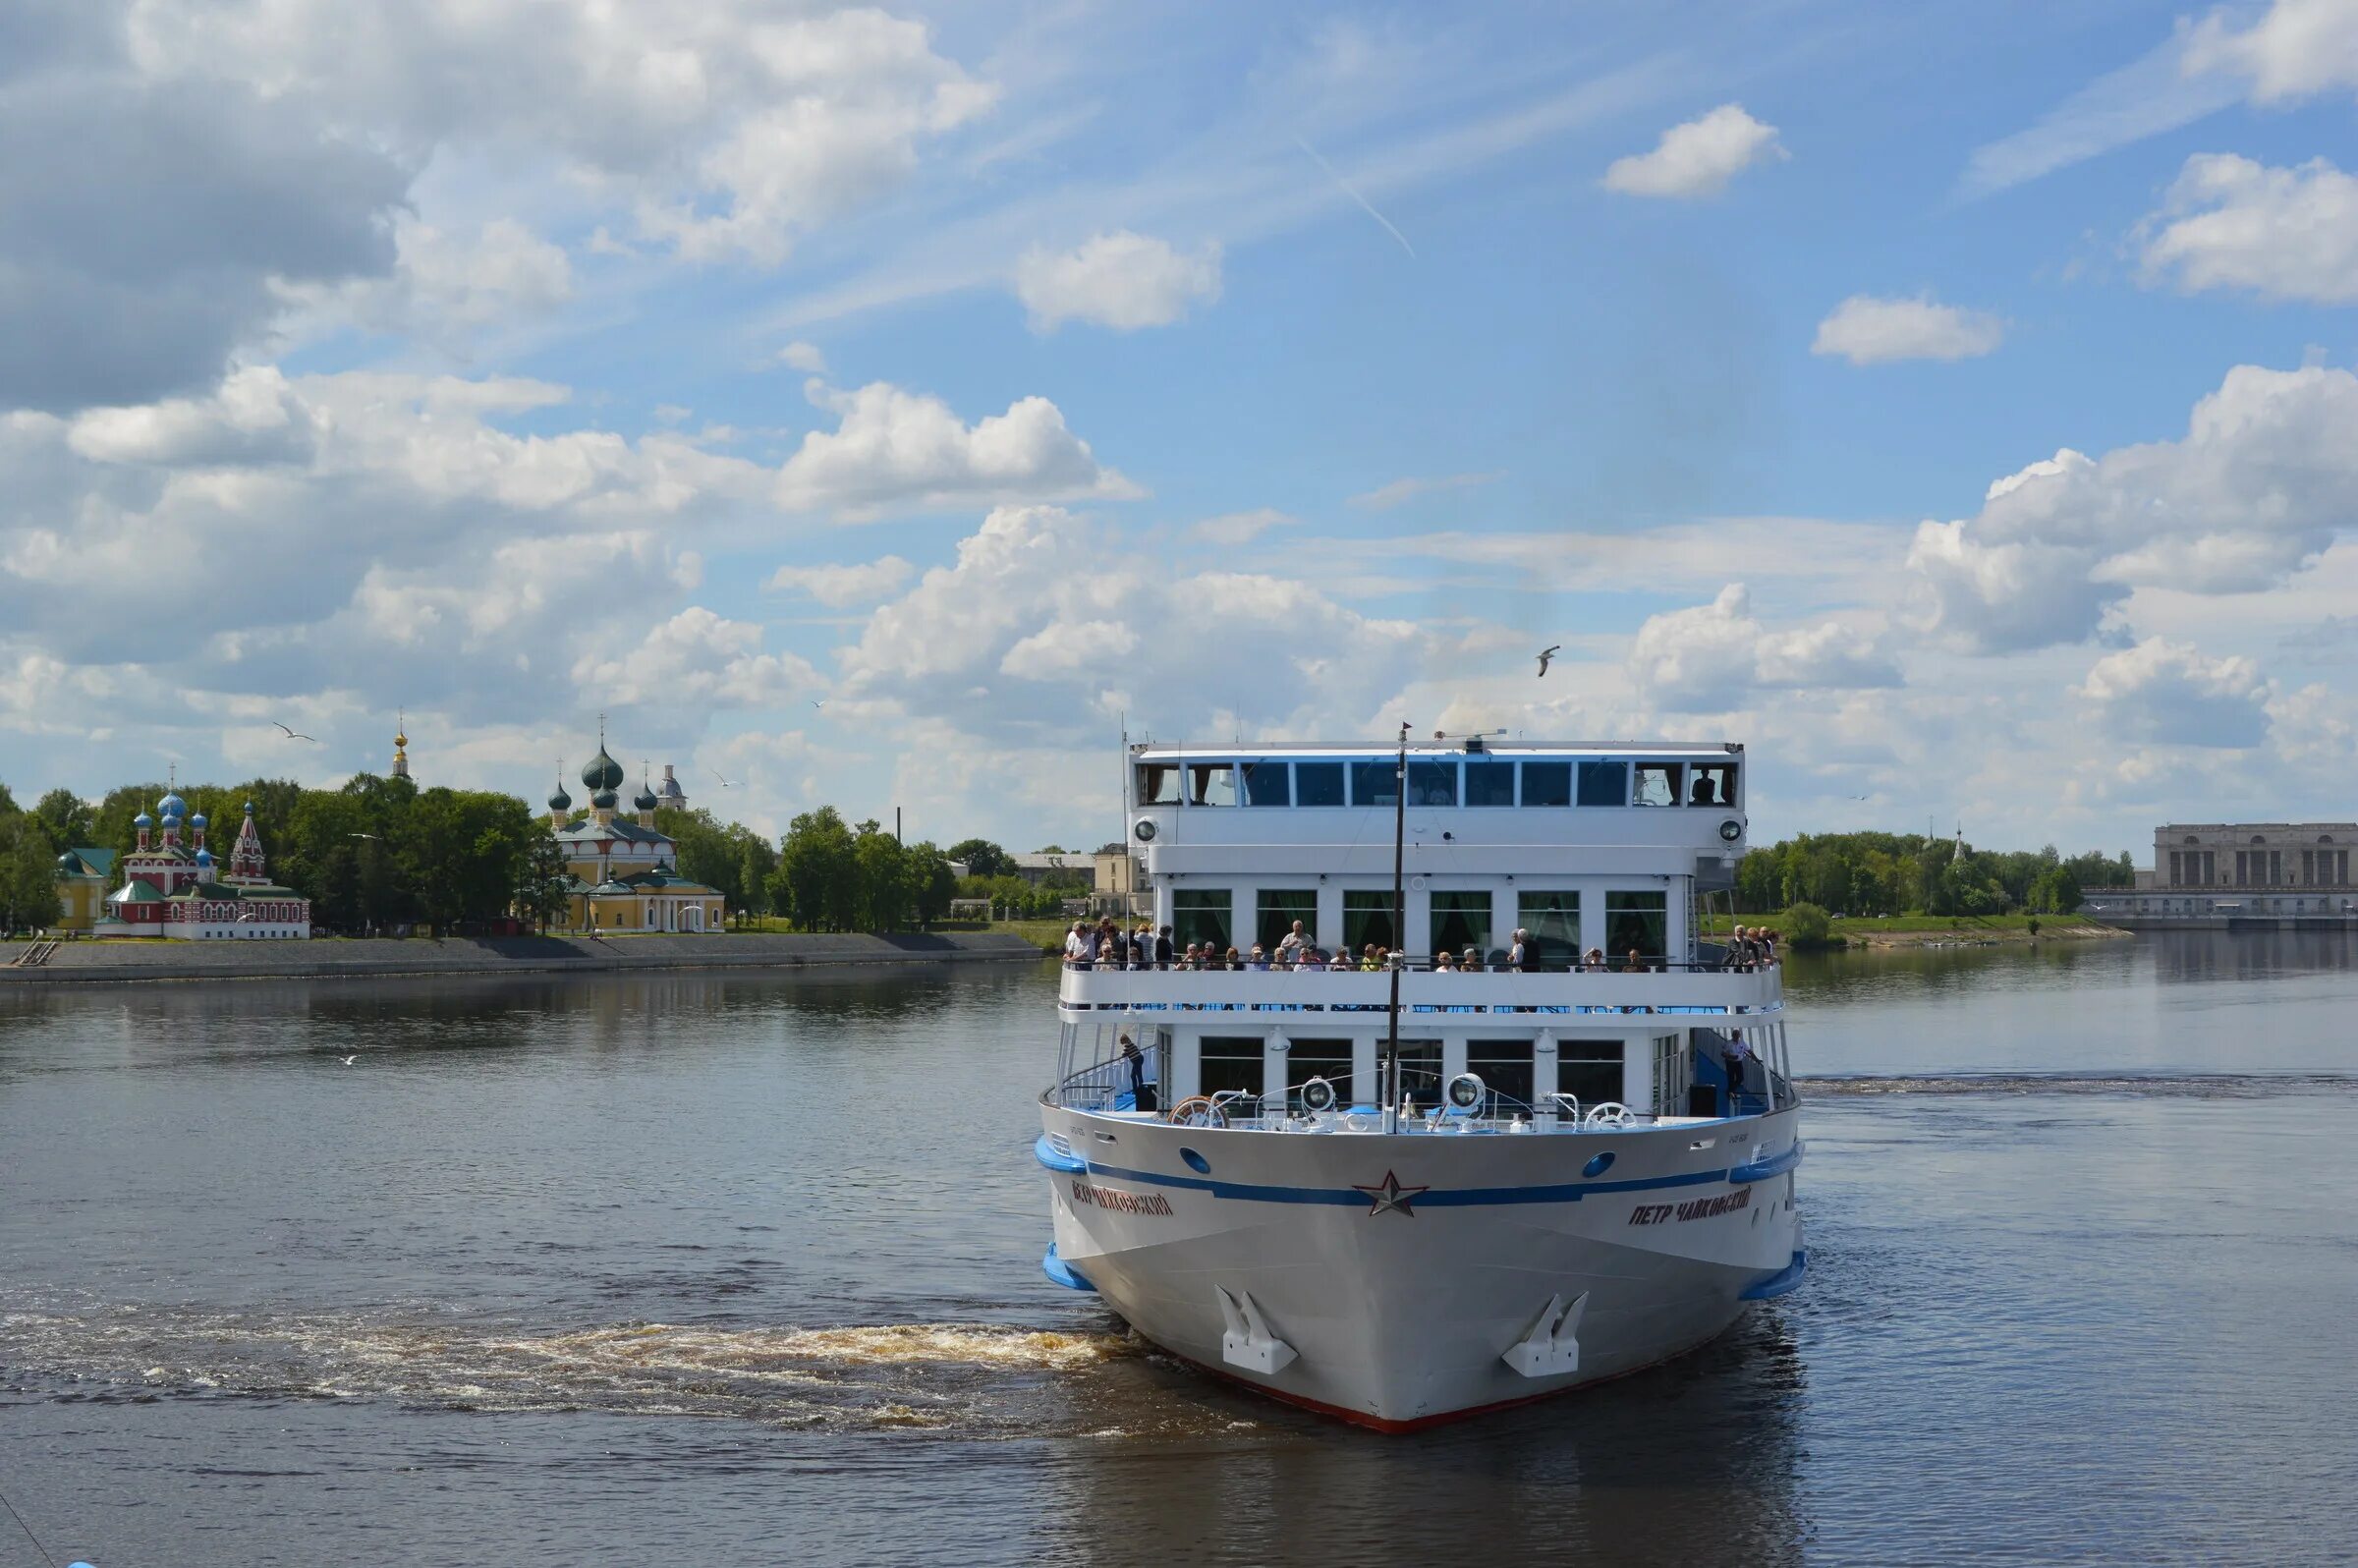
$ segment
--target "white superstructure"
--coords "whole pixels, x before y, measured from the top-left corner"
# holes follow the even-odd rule
[[[1133,747],[1126,820],[1171,958],[1121,943],[1114,963],[1066,964],[1059,999],[1063,1054],[1035,1153],[1050,1173],[1055,1238],[1044,1266],[1059,1283],[1096,1291],[1149,1341],[1280,1397],[1391,1430],[1550,1393],[1664,1360],[1717,1335],[1748,1301],[1791,1289],[1803,1271],[1792,1173],[1801,1156],[1774,964],[1739,964],[1699,936],[1707,895],[1729,887],[1745,839],[1741,747],[1645,744],[1503,745],[1473,738],[1405,747]],[[1276,955],[1297,924],[1326,965],[1287,964]],[[1182,968],[1190,945],[1223,963],[1232,946],[1245,968]]]

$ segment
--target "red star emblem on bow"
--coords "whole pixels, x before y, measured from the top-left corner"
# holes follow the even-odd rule
[[[1355,1185],[1355,1190],[1368,1197],[1371,1203],[1370,1216],[1391,1211],[1396,1211],[1408,1217],[1415,1217],[1412,1205],[1416,1199],[1431,1190],[1426,1186],[1402,1186],[1393,1171],[1387,1169],[1382,1182],[1371,1185]]]

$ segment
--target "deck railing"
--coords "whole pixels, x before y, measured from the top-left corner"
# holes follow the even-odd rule
[[[1404,1013],[1647,1012],[1722,1014],[1772,1011],[1781,1005],[1781,974],[1774,965],[1739,972],[1694,965],[1632,971],[1457,972],[1408,968],[1399,979]],[[1066,1012],[1381,1011],[1389,1006],[1391,977],[1383,971],[1286,970],[1131,970],[1072,965],[1061,975],[1060,1003]]]

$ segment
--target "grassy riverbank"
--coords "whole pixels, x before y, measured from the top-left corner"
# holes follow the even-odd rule
[[[1962,945],[2025,944],[2040,941],[2104,939],[2128,936],[2132,933],[2074,915],[2012,915],[1994,916],[1937,916],[1845,917],[1829,921],[1829,934],[1850,947],[1885,948]],[[1735,924],[1767,926],[1784,932],[1784,914],[1742,915]],[[1710,934],[1724,934],[1729,923],[1723,917],[1706,924]]]

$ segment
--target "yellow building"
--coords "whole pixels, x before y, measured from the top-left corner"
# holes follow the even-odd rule
[[[618,811],[623,769],[605,751],[602,736],[598,753],[581,773],[582,783],[591,791],[590,814],[573,821],[572,801],[561,780],[548,800],[551,831],[560,848],[573,888],[573,924],[578,930],[696,932],[725,928],[725,904],[720,891],[678,874],[676,842],[654,827],[659,799],[649,783],[634,799],[635,819],[625,818]]]
[[[105,912],[105,902],[116,858],[113,850],[78,846],[63,853],[57,860],[56,884],[62,910],[56,928],[85,932],[91,931]]]

